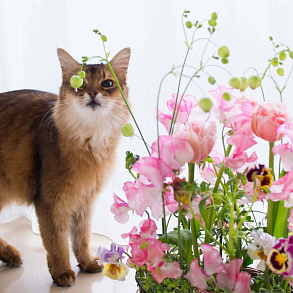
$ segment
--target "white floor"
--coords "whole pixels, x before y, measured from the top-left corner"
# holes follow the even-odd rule
[[[23,264],[17,268],[6,267],[4,263],[0,261],[0,293],[58,293],[62,292],[75,293],[89,293],[93,292],[106,293],[135,293],[137,289],[134,277],[134,270],[130,269],[125,281],[115,281],[101,275],[101,273],[97,274],[91,274],[81,273],[77,266],[77,262],[72,253],[71,260],[72,268],[75,272],[77,276],[76,282],[73,286],[66,288],[59,287],[52,283],[52,280],[47,268],[46,257],[46,253],[39,235],[32,234],[31,223],[27,218],[20,218],[14,221],[0,225],[0,235],[6,240],[16,247],[22,254]],[[97,234],[93,234],[91,244],[93,255],[95,253],[99,245],[110,247],[111,239]]]

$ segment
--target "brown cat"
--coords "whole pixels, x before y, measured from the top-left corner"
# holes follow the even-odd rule
[[[75,280],[75,275],[71,268],[69,257],[68,238],[68,231],[71,235],[73,251],[83,271],[90,272],[98,272],[102,269],[91,254],[89,248],[91,207],[96,194],[100,191],[106,179],[110,176],[115,156],[115,151],[120,135],[121,128],[128,120],[128,111],[107,64],[89,65],[84,65],[83,69],[86,75],[83,87],[76,92],[70,85],[70,78],[79,71],[80,64],[76,61],[63,49],[58,49],[58,56],[61,64],[63,80],[59,96],[50,93],[32,90],[26,90],[14,91],[0,94],[0,210],[5,206],[13,202],[35,206],[42,238],[47,254],[48,267],[54,282],[61,286],[70,286]],[[126,77],[130,55],[130,49],[126,48],[121,51],[112,59],[111,64],[126,97],[128,97],[128,89],[126,83]],[[0,259],[9,265],[16,266],[21,265],[21,256],[19,251],[0,238]]]

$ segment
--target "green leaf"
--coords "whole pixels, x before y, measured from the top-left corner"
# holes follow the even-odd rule
[[[176,230],[167,233],[167,243],[165,235],[162,235],[159,239],[161,242],[176,245],[177,247],[180,245],[182,253],[183,258],[187,261],[188,265],[193,260],[192,243],[191,233],[190,230],[186,229],[182,229],[181,231],[180,229],[180,243],[178,243],[178,231]]]
[[[210,194],[208,194],[204,196],[201,200],[199,204],[199,208],[201,216],[204,217],[204,210],[206,201],[210,196]]]

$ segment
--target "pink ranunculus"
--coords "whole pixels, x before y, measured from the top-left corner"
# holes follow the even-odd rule
[[[224,271],[217,274],[216,279],[217,287],[221,287],[226,288],[232,290],[233,293],[243,293],[250,292],[250,282],[251,276],[250,274],[246,272],[241,272],[240,274],[240,270],[243,260],[241,259],[234,259],[230,261],[230,262],[223,265]]]
[[[164,261],[151,268],[152,275],[154,279],[155,279],[157,283],[161,283],[164,279],[168,278],[172,278],[175,279],[181,277],[183,270],[180,269],[180,266],[178,262],[168,262]]]
[[[283,167],[283,169],[287,172],[293,170],[293,151],[292,146],[288,143],[286,144],[281,144],[273,147],[272,152],[273,150],[274,155],[278,154],[280,155]]]
[[[188,140],[175,137],[171,135],[166,136],[159,136],[159,153],[158,150],[158,143],[157,139],[151,146],[152,151],[151,155],[156,158],[160,156],[161,161],[169,168],[173,170],[179,170],[183,165],[191,160],[194,156],[194,152],[188,141]]]
[[[273,142],[283,139],[283,134],[277,132],[279,126],[287,122],[288,122],[288,114],[286,111],[285,105],[281,103],[264,103],[258,105],[254,111],[252,120],[251,125],[253,131],[255,135],[267,141]]]
[[[211,152],[216,140],[216,126],[214,122],[207,123],[196,121],[192,121],[180,129],[176,130],[175,136],[182,139],[187,139],[192,147],[194,152],[194,156],[188,163],[199,163],[203,162],[210,153]]]
[[[114,203],[111,206],[111,211],[114,215],[115,220],[118,222],[123,224],[127,222],[129,218],[128,212],[130,209],[127,203],[115,194],[113,195],[114,199]]]
[[[186,280],[187,279],[196,287],[203,290],[208,288],[207,282],[213,274],[217,273],[221,273],[223,270],[222,258],[217,250],[208,244],[202,244],[201,249],[203,253],[204,263],[204,270],[202,270],[199,266],[197,258],[193,260],[190,265],[190,269],[188,273],[185,276]]]
[[[293,205],[293,171],[290,171],[285,175],[278,180],[272,183],[271,187],[270,188],[270,193],[267,194],[267,199],[274,201],[279,201],[284,200],[284,206],[290,209]]]

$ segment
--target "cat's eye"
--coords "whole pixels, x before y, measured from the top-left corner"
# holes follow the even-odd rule
[[[105,88],[109,88],[113,86],[113,81],[111,80],[104,80],[101,84],[101,86]]]

